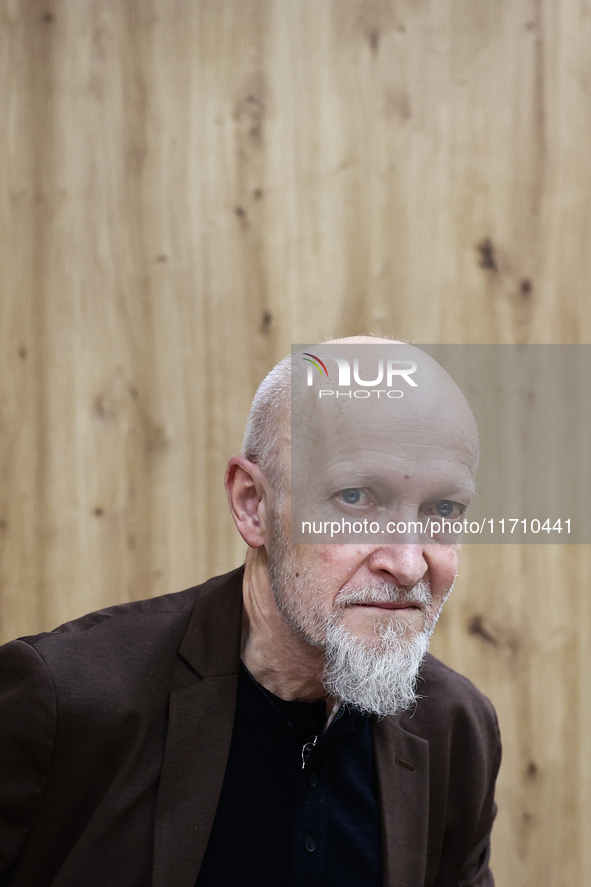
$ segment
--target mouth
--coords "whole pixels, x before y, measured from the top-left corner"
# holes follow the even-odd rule
[[[376,602],[371,602],[356,604],[354,606],[366,607],[387,610],[421,610],[422,608],[417,602],[384,602],[374,601]]]

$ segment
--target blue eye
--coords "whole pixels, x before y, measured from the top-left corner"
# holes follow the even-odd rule
[[[349,488],[342,491],[341,493],[343,501],[349,504],[355,504],[359,503],[361,496],[361,491],[356,488]]]
[[[442,517],[449,517],[454,511],[457,505],[449,500],[443,500],[435,505],[435,509],[438,515]]]

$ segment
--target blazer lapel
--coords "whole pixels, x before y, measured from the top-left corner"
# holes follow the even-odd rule
[[[204,855],[215,814],[224,776],[233,728],[240,650],[242,569],[205,585],[198,594],[190,623],[180,648],[169,700],[169,715],[165,750],[157,800],[152,887],[193,887]]]
[[[384,887],[424,887],[427,855],[429,810],[429,748],[427,740],[409,733],[403,729],[396,718],[385,718],[372,724],[372,732],[381,807],[383,833],[382,838],[384,877]]]

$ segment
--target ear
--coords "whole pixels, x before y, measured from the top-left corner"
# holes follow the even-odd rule
[[[266,515],[268,490],[262,471],[258,465],[241,456],[234,456],[229,461],[225,477],[225,485],[231,512],[237,528],[242,537],[249,546],[254,549],[259,548],[265,544],[267,519]]]

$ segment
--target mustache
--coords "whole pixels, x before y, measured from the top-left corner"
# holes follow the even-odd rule
[[[344,608],[358,604],[378,603],[417,604],[427,607],[432,603],[432,595],[428,583],[422,580],[410,587],[396,587],[386,580],[377,580],[354,589],[343,590],[337,595],[335,603]]]

